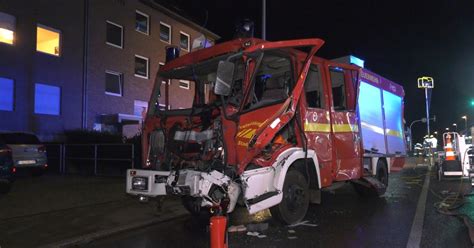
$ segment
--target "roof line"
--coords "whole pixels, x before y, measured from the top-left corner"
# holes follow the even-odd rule
[[[152,0],[140,0],[142,3],[150,7],[162,12],[167,15],[178,20],[179,21],[192,27],[203,33],[207,36],[209,36],[215,41],[221,38],[220,36],[206,28],[194,22],[189,19],[184,17],[160,4],[159,4]]]

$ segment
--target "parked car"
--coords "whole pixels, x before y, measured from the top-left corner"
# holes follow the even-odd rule
[[[12,156],[12,152],[11,148],[7,145],[0,139],[0,193],[5,193],[9,191],[14,180],[14,176],[16,171],[16,169],[13,162]]]
[[[47,160],[46,147],[40,143],[39,139],[34,134],[21,132],[0,132],[0,137],[7,145],[11,150],[14,166],[18,169],[26,169],[30,170],[35,175],[42,175],[47,168]]]

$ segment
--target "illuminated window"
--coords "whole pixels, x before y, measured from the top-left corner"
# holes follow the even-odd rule
[[[181,49],[188,51],[189,51],[190,43],[190,36],[187,34],[183,32],[180,32],[180,45]]]
[[[13,111],[14,107],[14,84],[13,80],[5,78],[0,78],[0,110],[7,111]]]
[[[136,13],[136,18],[135,27],[136,31],[143,33],[147,35],[149,34],[149,16],[137,10]]]
[[[35,86],[35,105],[34,110],[36,114],[59,115],[60,113],[60,94],[61,92],[60,87],[42,84],[37,83]]]
[[[119,73],[111,71],[106,71],[105,84],[105,92],[107,95],[122,96],[122,91],[123,87],[122,84],[122,80],[123,78],[121,73]]]
[[[161,22],[160,23],[160,39],[165,42],[167,43],[171,43],[171,26],[165,23]]]
[[[190,82],[186,80],[180,80],[179,83],[179,87],[185,89],[189,89],[190,87]]]
[[[143,78],[148,79],[149,63],[148,58],[137,55],[135,55],[135,76]]]
[[[51,55],[60,56],[60,40],[61,36],[60,31],[41,25],[37,25],[37,45],[36,47],[37,51],[49,54]]]
[[[148,107],[148,103],[146,101],[136,100],[134,102],[134,115],[137,116],[142,116],[144,112],[145,114],[146,112]]]
[[[12,45],[14,42],[14,33],[15,29],[16,19],[14,16],[1,12],[0,13],[0,42]]]
[[[123,27],[119,25],[109,21],[107,21],[106,24],[106,44],[116,47],[121,48],[123,48]]]

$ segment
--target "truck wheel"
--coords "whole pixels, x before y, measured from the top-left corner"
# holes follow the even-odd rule
[[[286,175],[283,187],[283,198],[280,204],[270,209],[272,216],[277,218],[280,221],[285,224],[294,224],[302,220],[305,216],[307,212],[309,204],[309,187],[306,178],[299,171],[295,170],[290,170]]]
[[[388,186],[388,176],[389,178],[387,166],[385,161],[381,159],[379,159],[377,163],[377,165],[376,178],[386,186]]]

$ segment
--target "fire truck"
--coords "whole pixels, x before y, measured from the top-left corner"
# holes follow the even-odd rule
[[[144,165],[142,169],[131,169],[127,171],[126,193],[145,199],[166,195],[182,196],[184,206],[192,212],[210,208],[220,208],[224,214],[232,212],[237,204],[245,206],[250,214],[267,209],[283,223],[291,224],[303,220],[310,203],[320,203],[321,190],[330,189],[351,182],[359,192],[373,192],[379,195],[384,194],[390,170],[403,165],[406,152],[403,125],[404,91],[401,86],[351,62],[352,58],[332,61],[315,56],[316,51],[325,43],[320,39],[307,39],[271,42],[253,38],[240,38],[187,54],[169,61],[159,69],[143,128],[142,141]],[[165,99],[165,105],[169,104],[169,87],[167,83],[164,90],[160,90],[161,81],[176,80],[189,80],[195,87],[193,105],[186,109],[170,109],[160,106],[160,99]]]

